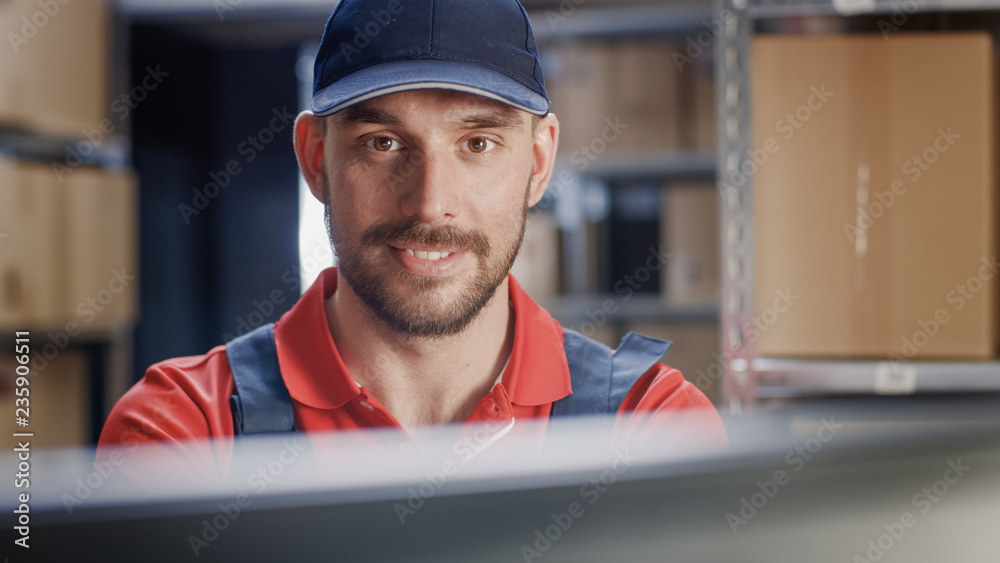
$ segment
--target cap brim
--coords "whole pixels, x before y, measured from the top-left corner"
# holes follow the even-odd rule
[[[386,63],[365,68],[349,75],[320,90],[312,99],[311,108],[316,115],[328,115],[376,97],[398,92],[421,89],[442,89],[465,92],[489,98],[536,115],[545,116],[549,110],[549,102],[545,97],[503,74],[477,65],[443,60],[413,60]]]

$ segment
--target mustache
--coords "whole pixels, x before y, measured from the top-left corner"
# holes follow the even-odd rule
[[[482,232],[473,230],[466,230],[451,226],[433,227],[417,220],[395,223],[384,223],[373,226],[366,230],[362,238],[362,245],[366,247],[378,247],[391,243],[395,246],[404,243],[412,243],[436,246],[444,246],[458,249],[469,250],[482,257],[488,257],[490,250],[490,245],[488,239]]]

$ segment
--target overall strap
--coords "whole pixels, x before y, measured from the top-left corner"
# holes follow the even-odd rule
[[[227,353],[237,392],[229,398],[233,418],[235,435],[289,432],[295,431],[291,399],[280,372],[272,324],[266,324],[229,342],[226,346]]]
[[[637,380],[657,363],[672,343],[632,332],[628,333],[614,352],[608,347],[573,330],[564,328],[564,347],[569,367],[572,385],[572,394],[552,404],[551,416],[614,415]]]

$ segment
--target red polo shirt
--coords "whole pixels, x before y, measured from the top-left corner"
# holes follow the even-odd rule
[[[217,346],[204,355],[172,359],[155,364],[115,405],[102,431],[98,449],[125,444],[156,444],[172,457],[179,456],[197,473],[219,474],[227,472],[233,446],[233,425],[229,400],[235,389],[225,347]],[[276,322],[274,331],[280,370],[292,399],[296,428],[308,432],[400,426],[395,419],[366,389],[358,386],[344,365],[330,334],[323,301],[336,291],[338,273],[332,268],[324,271],[310,289]],[[508,290],[515,314],[515,331],[511,357],[500,382],[477,405],[467,422],[490,422],[549,417],[551,404],[571,393],[571,380],[564,351],[562,326],[526,294],[511,275]],[[703,393],[672,368],[657,363],[633,387],[619,410],[616,428],[639,437],[651,419],[678,424],[677,434],[703,442],[725,444],[726,434],[718,414]],[[534,434],[545,429],[543,425],[530,425]],[[194,441],[212,437],[212,442]]]

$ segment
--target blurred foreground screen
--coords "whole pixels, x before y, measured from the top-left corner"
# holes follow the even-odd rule
[[[8,450],[0,464],[7,484],[2,497],[8,561],[454,561],[458,562],[703,561],[777,562],[982,561],[1000,548],[996,527],[1000,485],[1000,438],[995,397],[954,398],[945,400],[849,401],[790,406],[727,420],[732,447],[702,447],[695,436],[683,443],[666,428],[654,430],[640,446],[618,442],[604,420],[550,422],[543,443],[517,427],[534,423],[516,420],[513,428],[433,427],[413,435],[382,431],[344,432],[332,435],[296,434],[238,440],[230,465],[213,478],[206,467],[182,467],[170,462],[172,447],[217,452],[220,444],[173,444],[150,450],[126,447],[95,462],[92,449],[42,450],[29,455],[30,487],[16,488],[20,454]]]

